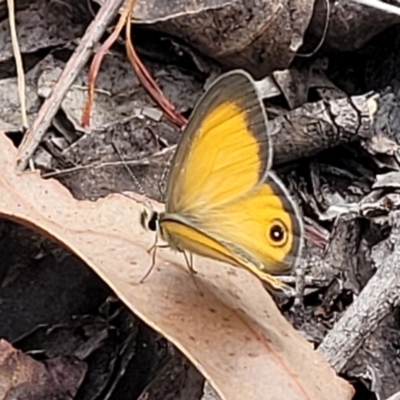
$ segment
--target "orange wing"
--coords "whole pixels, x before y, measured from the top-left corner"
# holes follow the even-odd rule
[[[195,222],[197,229],[205,232],[219,242],[224,243],[234,252],[246,254],[246,259],[259,261],[253,263],[265,273],[282,274],[290,272],[293,268],[301,250],[303,234],[303,227],[298,208],[281,182],[271,171],[262,185],[258,186],[245,196],[222,206],[210,210],[208,214]]]
[[[273,173],[269,173],[264,183],[256,187],[246,196],[219,207],[214,208],[200,218],[193,217],[189,215],[166,214],[161,221],[162,234],[174,247],[231,263],[231,264],[244,266],[244,264],[253,266],[253,274],[258,272],[261,279],[267,274],[284,274],[292,270],[301,251],[303,234],[303,225],[296,205],[281,182]],[[187,226],[198,233],[190,233],[183,225]],[[178,228],[173,223],[179,224]],[[223,258],[217,256],[222,254]]]
[[[167,187],[166,212],[169,213],[197,215],[207,213],[207,210],[226,203],[241,196],[263,180],[271,162],[271,145],[267,130],[265,112],[251,76],[243,71],[234,71],[224,75],[213,83],[198,103],[184,132],[174,157]]]
[[[162,237],[174,248],[181,251],[186,251],[216,260],[222,261],[232,265],[246,269],[255,275],[271,290],[288,291],[288,295],[291,291],[286,285],[263,270],[259,265],[258,261],[249,259],[249,254],[238,252],[238,248],[233,248],[231,244],[222,243],[199,230],[186,219],[179,218],[179,216],[170,214],[161,220]]]
[[[195,109],[179,144],[173,161],[167,188],[166,211],[160,218],[161,234],[173,247],[223,261],[248,269],[271,287],[280,288],[284,285],[270,275],[285,273],[293,268],[301,248],[303,229],[297,208],[279,179],[269,171],[271,160],[271,144],[267,129],[267,119],[252,78],[244,71],[234,71],[224,75],[209,88]]]

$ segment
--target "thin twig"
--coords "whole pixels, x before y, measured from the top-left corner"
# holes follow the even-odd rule
[[[88,83],[88,96],[84,106],[81,121],[81,125],[84,127],[88,126],[90,122],[90,115],[93,103],[94,94],[95,90],[95,82],[103,59],[111,47],[118,38],[120,33],[125,25],[127,21],[130,16],[131,11],[129,8],[129,1],[133,0],[128,0],[128,2],[119,18],[115,28],[111,34],[100,47],[94,57],[89,70]]]
[[[136,52],[132,42],[131,27],[131,17],[127,19],[126,28],[126,46],[127,56],[135,72],[138,79],[149,95],[161,109],[170,121],[180,128],[187,124],[187,120],[183,116],[169,101],[165,96],[140,59]],[[132,10],[136,0],[130,0],[130,7]]]
[[[326,38],[327,33],[329,25],[330,11],[330,0],[325,0],[326,6],[326,15],[324,28],[319,42],[317,45],[311,52],[302,54],[303,53],[297,53],[296,56],[299,57],[309,58],[316,54],[318,51],[322,46]]]
[[[120,161],[98,162],[92,163],[85,165],[81,165],[68,168],[56,171],[48,172],[41,175],[44,179],[58,177],[78,172],[83,170],[92,169],[99,169],[109,167],[113,167],[126,165],[131,166],[147,166],[151,164],[153,160],[155,160],[159,157],[165,156],[167,154],[174,151],[177,145],[173,145],[158,152],[152,155],[151,157],[138,160],[126,160]]]
[[[89,26],[76,49],[66,65],[64,70],[49,96],[43,104],[31,128],[27,131],[21,144],[18,150],[17,161],[17,168],[21,171],[25,169],[29,161],[46,132],[59,108],[64,97],[76,78],[80,71],[87,62],[92,53],[94,45],[98,42],[105,31],[107,27],[117,14],[124,0],[107,0],[100,9],[96,17]]]
[[[7,0],[10,30],[13,52],[16,64],[17,73],[18,89],[20,102],[22,122],[23,129],[28,129],[29,125],[27,114],[26,102],[25,89],[25,77],[21,54],[19,46],[16,28],[15,19],[15,13],[14,0]]]
[[[400,7],[394,6],[390,4],[381,1],[375,0],[353,0],[354,2],[371,7],[390,13],[400,15]]]

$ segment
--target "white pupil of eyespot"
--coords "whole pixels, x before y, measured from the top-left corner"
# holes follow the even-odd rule
[[[282,227],[278,226],[274,226],[272,229],[272,237],[275,241],[279,241],[282,240],[283,236],[283,231]]]

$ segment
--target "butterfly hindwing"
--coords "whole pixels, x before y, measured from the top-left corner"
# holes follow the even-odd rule
[[[187,218],[187,223],[192,225],[202,232],[205,232],[217,242],[224,245],[230,253],[241,255],[255,265],[261,272],[275,274],[282,274],[290,272],[293,268],[301,250],[303,231],[302,221],[296,205],[279,179],[270,171],[263,183],[257,186],[246,195],[231,202],[211,209],[201,219],[192,221]]]

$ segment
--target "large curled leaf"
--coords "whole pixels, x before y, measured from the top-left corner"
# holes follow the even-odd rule
[[[42,180],[37,172],[17,175],[15,169],[16,150],[9,139],[0,133],[0,215],[36,229],[58,241],[80,257],[114,290],[116,294],[134,313],[173,343],[198,367],[224,400],[280,400],[284,399],[335,400],[350,399],[353,392],[351,386],[337,376],[320,354],[312,350],[311,345],[297,333],[279,312],[268,294],[257,279],[248,273],[213,261],[195,258],[197,286],[201,289],[202,295],[187,270],[182,256],[167,249],[158,251],[156,269],[143,284],[137,283],[149,267],[150,259],[146,251],[153,243],[154,236],[144,231],[139,224],[139,215],[143,208],[142,204],[121,195],[113,195],[95,202],[74,200],[67,189],[54,180]]]
[[[251,0],[245,2],[241,0],[176,0],[172,1],[154,0],[137,0],[132,14],[134,23],[147,26],[159,32],[163,32],[178,38],[204,54],[230,69],[241,68],[245,69],[255,77],[260,79],[277,69],[282,69],[289,66],[303,42],[303,36],[310,22],[314,7],[314,1],[306,0],[291,0],[289,4],[286,0],[263,1]],[[100,4],[104,4],[106,0],[94,0]]]

